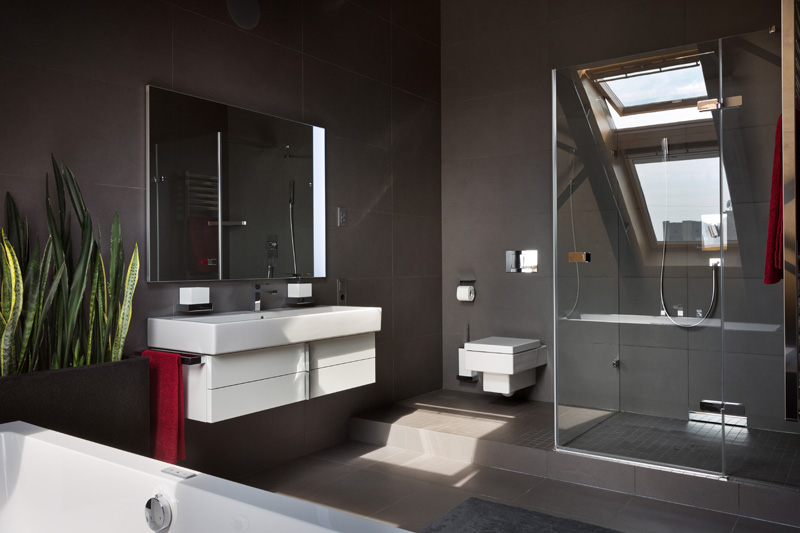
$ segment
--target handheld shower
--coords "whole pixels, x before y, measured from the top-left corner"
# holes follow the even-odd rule
[[[294,220],[293,213],[295,201],[295,180],[289,180],[289,225],[292,251],[293,265],[293,273],[298,273],[296,258],[296,251],[294,231]]]
[[[684,324],[677,321],[669,314],[665,299],[665,292],[664,285],[667,241],[668,237],[667,232],[669,221],[665,219],[664,224],[664,229],[661,259],[660,278],[660,284],[659,282],[661,310],[663,315],[673,324],[678,327],[686,329],[693,328],[701,325],[713,312],[717,301],[717,294],[718,276],[720,264],[716,263],[711,265],[712,273],[712,292],[710,301],[707,309],[704,315],[700,315],[698,320],[692,323]],[[666,168],[669,149],[668,138],[662,138],[662,147],[664,168],[665,188],[665,206],[668,206],[668,178]],[[720,226],[714,226],[717,231],[721,230]]]

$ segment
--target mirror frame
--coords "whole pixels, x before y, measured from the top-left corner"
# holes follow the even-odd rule
[[[146,88],[145,122],[146,185],[147,283],[165,283],[208,282],[268,279],[262,276],[249,278],[223,278],[223,269],[219,267],[217,278],[197,280],[181,279],[159,280],[152,279],[153,263],[154,256],[151,240],[151,185],[156,176],[151,176],[151,102],[151,88],[243,111],[257,115],[273,118],[307,126],[312,128],[313,154],[313,208],[313,272],[309,274],[314,278],[324,278],[326,274],[326,240],[325,207],[325,129],[320,127],[212,100],[148,84]],[[269,278],[270,279],[295,279],[291,275]],[[222,242],[221,233],[218,242],[221,250]],[[223,212],[220,208],[218,217]]]

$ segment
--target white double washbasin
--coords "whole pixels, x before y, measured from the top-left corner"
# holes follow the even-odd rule
[[[381,327],[381,307],[318,306],[309,308],[295,308],[240,312],[192,316],[177,316],[148,319],[148,344],[151,348],[209,355],[246,351],[379,331]]]

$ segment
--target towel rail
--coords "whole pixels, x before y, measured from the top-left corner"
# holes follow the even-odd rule
[[[200,355],[177,354],[181,360],[181,365],[193,365],[202,364],[204,356]],[[138,350],[133,353],[137,356],[142,356],[145,350]]]
[[[195,355],[189,356],[191,355],[180,355],[181,363],[186,366],[193,365],[201,364],[202,362],[203,356]]]

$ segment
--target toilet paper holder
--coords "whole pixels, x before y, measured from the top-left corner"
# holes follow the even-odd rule
[[[472,277],[468,277],[460,276],[459,283],[456,295],[458,300],[462,302],[473,302],[475,298],[475,290],[473,285],[477,280]]]

